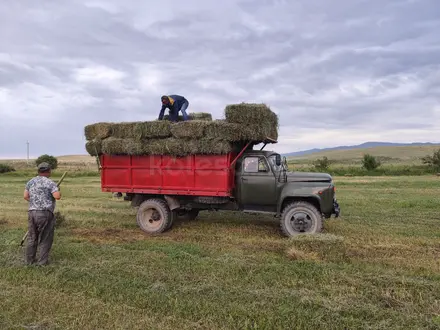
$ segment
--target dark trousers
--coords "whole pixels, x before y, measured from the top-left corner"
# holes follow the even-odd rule
[[[170,111],[169,113],[170,121],[175,122],[179,121],[178,120],[179,111],[182,112],[184,122],[185,121],[187,121],[189,119],[186,110],[188,108],[189,104],[189,102],[187,101],[182,104],[181,108],[176,111],[178,112],[174,112]]]
[[[39,265],[46,265],[48,262],[49,253],[51,249],[54,237],[55,219],[54,214],[49,211],[28,211],[28,239],[26,253],[26,260],[27,264],[32,264],[36,262],[36,255],[38,244],[40,247],[40,256],[38,262]]]

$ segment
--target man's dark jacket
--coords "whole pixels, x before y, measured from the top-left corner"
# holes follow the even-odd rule
[[[184,103],[188,102],[186,98],[182,96],[178,95],[169,95],[170,103],[171,104],[165,105],[163,103],[159,116],[159,120],[162,120],[164,116],[164,112],[167,107],[170,111],[170,112],[174,114],[174,116],[177,116],[181,108]]]

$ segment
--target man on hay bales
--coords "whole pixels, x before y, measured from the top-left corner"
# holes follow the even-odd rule
[[[29,202],[28,213],[28,241],[26,251],[26,263],[29,265],[34,264],[38,245],[40,245],[40,257],[38,261],[38,265],[47,265],[50,250],[52,246],[54,235],[55,221],[54,212],[56,201],[62,198],[57,184],[48,177],[51,175],[51,168],[48,163],[44,162],[38,165],[38,175],[26,183],[24,194],[24,199]]]
[[[165,95],[161,97],[162,107],[159,116],[158,120],[163,120],[165,108],[169,108],[169,113],[170,121],[177,122],[179,115],[179,111],[181,111],[183,116],[183,120],[186,121],[188,120],[188,116],[185,110],[188,108],[189,104],[188,100],[184,97],[179,95]]]

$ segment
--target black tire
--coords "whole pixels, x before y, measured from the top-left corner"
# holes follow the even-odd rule
[[[173,220],[172,214],[167,204],[164,200],[160,199],[149,199],[141,203],[138,210],[136,218],[138,226],[145,232],[151,234],[157,234],[162,233],[166,231],[171,228]]]
[[[283,210],[281,217],[280,224],[282,233],[287,237],[291,237],[303,234],[314,234],[318,233],[322,231],[323,225],[322,216],[318,209],[313,205],[307,202],[294,202],[287,205]]]
[[[176,211],[176,216],[178,220],[185,221],[190,221],[194,220],[198,217],[199,213],[199,210],[197,209],[192,209],[188,211]]]

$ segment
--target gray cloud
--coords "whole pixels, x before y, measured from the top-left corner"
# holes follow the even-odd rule
[[[43,153],[62,154],[84,153],[83,126],[100,121],[150,120],[157,117],[160,106],[159,97],[166,93],[180,93],[190,100],[190,111],[209,111],[217,118],[222,118],[225,104],[240,102],[266,102],[281,118],[280,142],[274,149],[282,152],[306,148],[356,143],[371,139],[399,141],[438,140],[435,134],[440,127],[440,49],[438,36],[440,4],[433,0],[341,0],[336,3],[322,0],[299,1],[275,0],[176,1],[162,0],[160,4],[138,0],[115,1],[81,0],[39,1],[10,0],[0,2],[0,139],[9,142],[0,144],[0,157],[24,157],[26,139],[30,141],[33,157]]]

